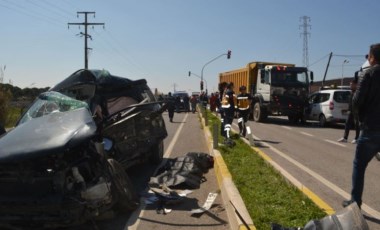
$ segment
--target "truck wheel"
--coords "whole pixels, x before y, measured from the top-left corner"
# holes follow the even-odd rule
[[[161,162],[163,158],[164,152],[164,144],[162,139],[158,144],[154,145],[151,150],[151,154],[149,159],[151,163],[156,164],[162,163]]]
[[[326,125],[326,116],[325,118],[324,114],[321,114],[319,117],[319,124],[322,128],[323,127]]]
[[[254,106],[253,115],[254,121],[258,122],[262,122],[266,117],[265,113],[262,109],[259,102],[256,102]]]
[[[117,161],[113,159],[108,160],[111,175],[113,182],[111,187],[113,192],[117,198],[117,202],[114,207],[119,211],[123,212],[128,212],[135,209],[139,206],[139,200],[135,190],[132,183],[124,169]]]

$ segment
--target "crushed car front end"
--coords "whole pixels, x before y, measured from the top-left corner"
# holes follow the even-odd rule
[[[112,191],[112,177],[107,160],[102,154],[101,144],[97,142],[97,127],[85,103],[77,101],[54,92],[50,92],[40,96],[25,114],[14,129],[0,138],[0,226],[6,224],[40,228],[45,227],[54,227],[78,224],[95,217],[112,207],[117,200]],[[51,110],[53,101],[58,106]]]

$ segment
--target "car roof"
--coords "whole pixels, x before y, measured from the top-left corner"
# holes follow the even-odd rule
[[[324,90],[320,90],[313,93],[313,94],[316,93],[324,93],[322,92],[330,93],[338,91],[345,92],[349,92],[352,90],[344,89],[326,89]]]

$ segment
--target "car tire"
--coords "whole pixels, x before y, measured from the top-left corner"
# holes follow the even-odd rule
[[[325,118],[324,114],[321,114],[319,117],[319,123],[320,127],[325,127],[326,125],[326,116]]]
[[[164,151],[164,144],[162,139],[158,144],[154,145],[151,149],[150,162],[157,165],[161,163],[163,159]]]
[[[113,193],[117,198],[117,202],[114,207],[114,208],[123,213],[131,211],[136,209],[139,205],[139,200],[137,194],[133,185],[125,170],[120,163],[113,159],[109,159],[108,162],[110,167],[110,171],[112,178],[112,187]]]

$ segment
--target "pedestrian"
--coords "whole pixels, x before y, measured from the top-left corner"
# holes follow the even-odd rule
[[[239,134],[240,136],[245,137],[247,132],[247,124],[250,112],[250,106],[252,101],[252,97],[251,95],[247,93],[246,86],[241,86],[239,89],[240,93],[237,97],[238,118]]]
[[[191,106],[192,112],[193,113],[195,113],[196,109],[196,105],[198,100],[196,95],[192,95],[190,99]]]
[[[232,125],[231,127],[234,117],[235,114],[236,96],[234,92],[234,84],[231,82],[227,84],[224,94],[222,102],[222,107],[224,111],[224,122],[225,140],[225,144],[229,146],[233,146],[235,144],[234,143],[231,138],[231,131]]]
[[[221,118],[220,120],[221,122],[221,127],[220,132],[221,136],[225,137],[224,124],[224,119],[225,115],[223,107],[221,102],[223,101],[224,95],[225,89],[226,91],[227,82],[221,82],[223,83],[219,83],[219,96],[220,105],[218,110],[220,114]]]
[[[352,141],[351,143],[356,144],[359,136],[360,130],[358,116],[357,110],[354,110],[352,104],[353,94],[354,96],[355,90],[356,92],[358,78],[356,78],[350,82],[351,95],[350,96],[349,101],[348,116],[345,125],[345,129],[343,137],[338,140],[338,142],[347,142],[348,136],[349,136],[349,132],[352,126],[353,125],[354,125],[355,131],[355,137]]]
[[[215,112],[216,108],[216,97],[214,93],[211,93],[210,100],[209,98],[210,104],[210,110],[211,112]]]
[[[175,105],[176,101],[175,103],[175,99],[172,95],[171,92],[169,92],[167,98],[165,99],[163,107],[164,107],[164,110],[167,110],[169,115],[169,118],[170,122],[173,122],[174,112],[176,107]]]
[[[368,60],[371,67],[365,72],[362,78],[359,82],[357,89],[353,97],[353,107],[358,110],[358,113],[360,125],[360,134],[357,143],[354,160],[353,161],[352,182],[351,199],[343,201],[342,205],[346,207],[355,201],[360,208],[362,203],[362,197],[364,185],[365,172],[368,164],[373,157],[380,151],[380,67],[379,63],[380,59],[380,43],[370,45]]]

